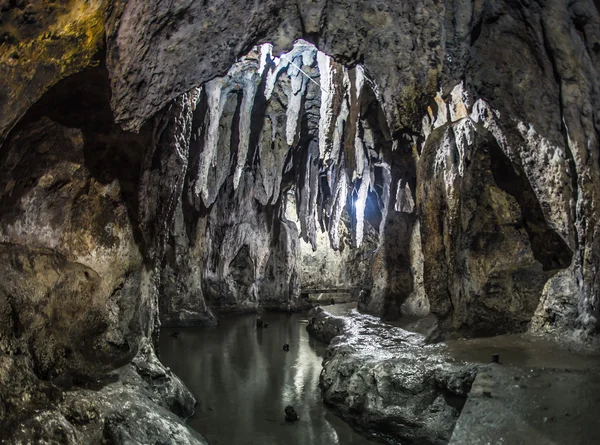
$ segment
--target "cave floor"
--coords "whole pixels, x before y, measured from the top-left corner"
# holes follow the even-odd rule
[[[573,369],[525,368],[507,367],[500,365],[488,365],[479,371],[455,429],[449,445],[491,445],[496,444],[513,445],[588,445],[600,443],[597,428],[597,417],[600,410],[600,374],[587,369]]]
[[[454,340],[446,343],[454,359],[488,363],[480,368],[453,434],[450,445],[485,445],[489,444],[520,445],[583,445],[600,443],[597,433],[597,414],[600,410],[600,354],[586,351],[576,351],[564,345],[545,339],[524,334],[467,340]],[[493,353],[500,354],[500,364],[489,364]]]

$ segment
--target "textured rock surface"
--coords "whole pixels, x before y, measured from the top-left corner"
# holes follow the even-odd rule
[[[386,325],[373,317],[354,312],[348,317],[335,317],[319,308],[309,316],[308,331],[320,340],[331,340],[320,379],[324,402],[343,418],[364,434],[388,443],[425,444],[447,444],[476,374],[476,368],[471,365],[451,363],[443,346],[425,346],[424,336]],[[336,331],[340,334],[331,339]]]
[[[368,221],[365,225],[365,234],[361,248],[355,248],[352,241],[351,217],[345,212],[341,219],[339,227],[340,233],[340,250],[335,250],[332,246],[327,232],[317,230],[316,237],[316,250],[308,243],[301,240],[299,244],[299,272],[301,289],[305,291],[314,290],[331,290],[340,289],[340,295],[347,299],[356,299],[363,287],[368,286],[373,258],[379,242],[378,231],[372,227]],[[298,225],[295,202],[288,192],[286,206],[286,218]],[[321,294],[322,299],[329,300],[335,292]]]
[[[307,42],[299,41],[289,53],[274,58],[270,44],[259,46],[231,67],[226,76],[213,79],[198,94],[192,119],[189,164],[183,189],[182,205],[171,233],[163,274],[162,319],[167,324],[207,324],[212,320],[211,309],[217,312],[253,310],[260,304],[275,309],[300,306],[300,287],[318,289],[368,287],[372,256],[377,247],[382,215],[390,204],[378,195],[389,188],[389,178],[383,173],[388,166],[381,158],[383,148],[391,149],[389,141],[379,147],[386,125],[377,115],[361,118],[361,113],[378,107],[375,95],[365,83],[362,69],[349,70],[335,63]],[[357,139],[357,146],[343,149],[343,138]],[[346,156],[352,156],[352,164],[360,163],[360,168],[344,168]],[[360,191],[361,196],[355,204],[348,187]],[[345,128],[352,118],[354,127]],[[394,262],[391,255],[384,262]],[[342,110],[335,121],[336,110]]]
[[[420,158],[418,200],[420,208],[425,266],[425,281],[432,310],[445,331],[461,331],[465,334],[493,335],[505,332],[525,330],[537,306],[545,283],[555,270],[567,267],[571,261],[572,252],[566,244],[545,222],[539,203],[520,169],[514,167],[504,155],[491,134],[467,117],[437,129],[430,135]]]
[[[337,317],[327,312],[322,307],[315,307],[308,312],[308,321],[307,330],[311,336],[312,336],[323,343],[329,344],[333,338],[343,333],[346,329],[345,320],[343,317]]]
[[[194,444],[204,443],[200,437],[189,431],[178,416],[189,417],[196,401],[182,383],[158,362],[149,343],[157,311],[153,252],[159,248],[161,241],[141,230],[151,230],[152,225],[170,225],[159,198],[153,208],[160,212],[150,217],[142,212],[142,218],[146,223],[140,231],[138,202],[151,202],[138,194],[139,174],[146,146],[153,146],[146,132],[136,135],[124,132],[114,124],[109,105],[107,70],[97,68],[66,80],[52,89],[44,99],[34,106],[6,140],[1,154],[0,197],[0,269],[4,279],[0,285],[0,432],[7,443],[100,443],[143,443],[157,440]]]
[[[65,379],[58,380],[51,384],[37,380],[28,382],[31,386],[25,386],[22,375],[19,388],[22,399],[3,399],[8,409],[17,411],[12,413],[14,425],[4,423],[0,440],[9,444],[47,443],[68,444],[89,444],[176,443],[195,445],[207,444],[205,440],[197,433],[188,429],[178,416],[187,417],[193,414],[195,399],[181,381],[158,362],[149,343],[145,343],[132,363],[121,368],[97,381],[89,381],[82,387],[81,382]],[[3,384],[15,385],[14,372],[19,370],[17,361],[9,357],[2,357],[2,376]],[[25,403],[30,396],[36,397],[34,405]],[[6,380],[12,373],[13,379]]]
[[[598,402],[594,396],[600,384],[598,373],[584,369],[513,369],[502,366],[493,365],[480,368],[449,445],[477,445],[498,442],[508,444],[534,443],[542,445],[561,444],[586,444],[595,441],[596,432],[593,427],[595,420],[594,414],[598,408]]]
[[[96,56],[103,46],[104,34],[104,22],[103,17],[105,4],[98,0],[72,0],[57,2],[21,0],[0,2],[0,71],[2,75],[0,81],[0,102],[2,106],[0,113],[0,141],[4,140],[10,130],[32,105],[51,87],[60,80],[76,73],[89,66],[96,65],[100,62]]]

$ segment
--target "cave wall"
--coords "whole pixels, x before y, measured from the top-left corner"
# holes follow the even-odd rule
[[[175,99],[229,69],[235,60],[260,41],[273,41],[276,50],[289,49],[297,36],[311,40],[341,63],[360,64],[371,81],[386,124],[386,142],[400,148],[404,137],[416,138],[417,151],[427,144],[428,131],[422,131],[422,119],[439,119],[438,107],[447,102],[454,86],[462,79],[464,92],[474,102],[481,98],[488,106],[490,115],[482,120],[508,159],[525,173],[548,224],[575,253],[570,280],[576,284],[578,324],[593,332],[598,318],[596,208],[599,181],[597,169],[598,10],[590,0],[570,3],[560,0],[540,4],[514,5],[508,1],[383,4],[346,1],[295,5],[276,1],[247,5],[240,2],[226,2],[205,7],[195,2],[179,3],[132,1],[95,2],[86,10],[76,1],[50,5],[32,1],[2,3],[3,42],[0,59],[9,74],[2,81],[8,105],[1,110],[2,138],[34,102],[57,80],[106,58],[111,81],[111,104],[117,121],[136,129]],[[200,193],[213,201],[227,175],[221,169],[218,178],[208,180],[209,173],[201,175]],[[162,197],[165,215],[170,220],[177,206],[168,194]],[[301,218],[300,235],[315,237],[315,224]],[[357,167],[347,143],[344,165],[353,172]],[[318,142],[320,155],[333,142],[325,131]],[[316,192],[302,204],[305,215],[313,210]],[[280,181],[262,179],[268,195]],[[243,162],[237,162],[233,185],[239,184]],[[284,163],[285,146],[271,161]],[[340,115],[339,103],[330,102],[333,117]],[[98,53],[102,36],[106,39],[107,54]],[[353,129],[357,119],[351,111],[347,123]],[[426,110],[438,91],[441,99]],[[201,159],[202,169],[209,169],[210,163]],[[424,262],[438,263],[438,258],[424,258]],[[239,146],[243,155],[253,148]],[[213,80],[206,89],[217,91]],[[516,53],[522,62],[513,64]],[[104,35],[97,29],[103,23]],[[421,234],[429,229],[420,225]]]
[[[365,233],[362,246],[357,248],[353,245],[352,224],[352,218],[349,212],[345,209],[340,222],[340,249],[333,248],[327,231],[318,229],[316,235],[316,249],[310,244],[301,239],[299,243],[298,255],[300,288],[305,291],[310,290],[331,290],[340,289],[341,296],[345,299],[355,299],[360,295],[360,291],[369,287],[371,265],[379,242],[378,224],[374,226],[367,220],[365,224]],[[299,224],[294,194],[289,192],[284,196],[285,214],[286,219],[298,227]],[[324,300],[329,301],[332,296],[330,292],[321,296]],[[370,209],[372,213],[377,213],[378,209]],[[347,207],[351,210],[351,202]]]
[[[359,61],[375,86],[374,92],[381,105],[392,143],[398,145],[403,134],[418,134],[427,103],[439,89],[445,99],[459,80],[464,79],[464,91],[475,99],[485,99],[493,115],[486,122],[505,155],[523,170],[539,202],[548,225],[575,251],[573,271],[579,293],[577,313],[585,328],[594,330],[598,319],[596,205],[599,183],[597,170],[598,10],[590,0],[570,3],[560,0],[540,4],[513,4],[507,1],[479,2],[410,2],[399,5],[346,1],[313,3],[298,6],[273,0],[250,5],[239,2],[224,2],[206,7],[195,2],[171,3],[135,1],[95,2],[87,9],[75,1],[53,5],[32,1],[2,3],[3,43],[0,57],[9,76],[2,78],[7,104],[2,110],[2,139],[26,110],[56,81],[96,62],[101,34],[97,25],[103,23],[112,91],[111,104],[117,121],[136,129],[174,99],[218,75],[225,74],[233,62],[257,42],[271,40],[277,48],[290,48],[297,36],[307,38],[338,60],[351,65]],[[171,205],[165,215],[172,215],[177,205]],[[518,65],[513,63],[515,53],[522,59]],[[228,35],[227,44],[220,36]]]
[[[131,225],[125,195],[135,186],[121,181],[128,168],[135,170],[144,136],[124,134],[113,122],[105,92],[98,86],[99,92],[92,94],[85,90],[91,87],[77,84],[84,76],[62,86],[70,91],[70,97],[55,99],[80,105],[79,110],[60,108],[50,115],[41,115],[42,104],[31,112],[2,148],[2,208],[0,239],[2,240],[3,258],[3,275],[9,278],[3,281],[3,290],[12,318],[13,328],[27,345],[40,376],[55,377],[60,372],[88,373],[97,366],[106,370],[128,361],[137,351],[137,344],[151,318],[151,306],[141,296],[141,270],[144,262]],[[78,96],[88,95],[89,105],[100,107],[84,118],[75,117],[83,105],[78,103]],[[105,168],[106,157],[118,156],[123,165]]]
[[[205,443],[201,436],[187,429],[178,416],[189,417],[196,401],[188,389],[157,360],[150,342],[157,314],[155,280],[157,268],[151,253],[157,244],[145,243],[143,230],[155,223],[171,224],[156,217],[141,227],[140,202],[145,202],[145,195],[139,196],[142,165],[148,150],[157,147],[148,128],[137,134],[125,132],[115,123],[110,107],[110,89],[107,69],[101,66],[78,74],[59,83],[31,108],[6,139],[0,159],[1,168],[0,181],[0,273],[4,278],[0,286],[0,440],[9,443],[47,443],[76,444],[125,443],[127,436],[192,444]],[[153,414],[165,419],[160,425],[154,425]]]
[[[256,47],[231,67],[226,76],[214,78],[200,89],[192,122],[189,161],[179,217],[171,231],[166,260],[163,264],[162,319],[167,324],[204,324],[214,322],[213,312],[221,313],[254,310],[260,305],[274,309],[299,308],[306,302],[298,300],[303,289],[356,288],[350,293],[357,297],[361,290],[369,291],[373,257],[379,246],[379,234],[384,226],[382,214],[396,201],[389,193],[391,177],[382,153],[393,151],[389,133],[376,96],[367,82],[362,69],[348,69],[334,62],[306,41],[298,41],[290,51],[276,58],[269,44]],[[357,140],[361,145],[344,147],[344,140]],[[409,244],[410,235],[398,242],[399,248]],[[393,252],[383,260],[390,264],[396,261]]]

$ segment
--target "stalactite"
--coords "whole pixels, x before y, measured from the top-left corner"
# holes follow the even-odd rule
[[[333,103],[336,91],[333,79],[333,66],[331,58],[319,51],[317,59],[320,76],[321,97],[319,130],[319,148],[320,158],[324,160],[328,158],[327,154],[330,150],[330,136],[332,132],[332,126],[335,123],[333,113]]]
[[[332,247],[337,250],[340,248],[340,242],[339,227],[343,211],[347,204],[349,183],[347,174],[342,161],[338,170],[339,175],[336,183],[336,187],[333,196],[333,202],[330,221],[329,232],[329,236]]]
[[[204,89],[206,93],[208,108],[204,147],[199,159],[198,166],[198,176],[194,191],[196,195],[200,195],[206,206],[210,204],[208,194],[208,178],[209,170],[215,167],[217,161],[215,156],[219,135],[219,123],[223,110],[225,101],[222,90],[225,82],[225,78],[216,78],[204,85]]]
[[[293,49],[289,52],[283,54],[279,57],[272,58],[274,66],[269,71],[267,75],[264,94],[266,99],[270,100],[280,74],[289,68],[291,65],[298,65],[298,63],[292,61],[298,57],[302,57],[302,65],[310,66],[314,63],[316,48],[306,42],[300,40],[295,43]],[[261,49],[264,49],[266,53],[264,58],[271,57],[270,48],[263,45]],[[263,59],[261,53],[261,67],[263,67]],[[296,66],[295,69],[299,68]]]
[[[382,195],[380,196],[381,206],[381,212],[382,216],[379,229],[379,239],[382,240],[383,238],[386,223],[390,205],[391,186],[392,178],[391,169],[389,164],[383,162],[377,165],[381,168],[383,179],[383,186]]]
[[[361,121],[358,121],[356,127],[356,131],[354,139],[354,146],[355,162],[356,168],[353,173],[354,179],[363,177],[364,172],[369,170],[366,169],[368,165],[368,159],[365,153],[365,148],[363,140],[361,133]]]
[[[343,83],[344,97],[342,101],[341,108],[336,120],[333,135],[331,158],[334,162],[334,164],[339,161],[342,155],[342,146],[344,138],[344,133],[349,113],[349,105],[350,83],[349,75],[347,69],[344,72],[344,79]],[[335,187],[335,185],[329,180],[329,186],[332,191]],[[336,178],[333,175],[331,179]],[[328,214],[332,211],[330,210]]]
[[[309,240],[314,251],[317,248],[316,243],[317,222],[315,216],[317,205],[319,186],[319,159],[316,144],[312,145],[311,149],[310,176],[310,185],[309,220],[307,221],[308,235]]]
[[[237,163],[233,178],[234,190],[238,187],[240,180],[246,161],[250,139],[252,111],[258,86],[258,81],[260,77],[254,69],[251,68],[242,72],[243,92],[242,102],[240,106],[239,133],[239,143],[237,157]]]
[[[350,71],[336,66],[331,59],[306,42],[298,41],[290,52],[273,58],[271,45],[265,44],[258,48],[259,60],[243,59],[232,67],[226,77],[215,79],[205,85],[208,110],[206,114],[204,147],[198,160],[198,173],[193,191],[210,207],[216,197],[213,188],[220,189],[225,175],[210,173],[227,167],[221,153],[219,129],[228,98],[232,92],[241,90],[243,94],[239,110],[239,141],[233,178],[233,189],[236,190],[241,183],[249,149],[253,106],[260,79],[264,79],[264,96],[268,103],[272,100],[280,75],[285,72],[291,83],[287,91],[286,120],[284,131],[280,131],[280,116],[270,114],[265,119],[270,121],[259,137],[257,152],[260,188],[255,189],[254,196],[263,206],[279,200],[285,158],[298,155],[289,152],[298,141],[303,102],[310,81],[320,86],[318,137],[309,144],[307,156],[300,164],[303,170],[297,178],[297,210],[302,239],[316,247],[317,209],[321,225],[326,214],[332,248],[339,248],[339,225],[342,214],[347,205],[348,189],[352,182],[360,184],[355,202],[354,238],[358,247],[362,243],[364,227],[366,200],[375,183],[374,162],[380,160],[373,133],[367,122],[361,121],[361,101],[367,79],[361,65]],[[304,70],[318,68],[320,79],[318,83]],[[321,190],[319,181],[320,169],[327,178],[327,189]],[[340,169],[350,155],[349,171]]]
[[[415,204],[413,199],[411,190],[409,185],[406,181],[402,184],[403,181],[399,180],[397,184],[396,196],[395,203],[395,211],[405,213],[413,213],[415,208]]]
[[[361,246],[364,234],[364,223],[366,203],[370,185],[370,177],[368,164],[366,164],[363,170],[361,184],[360,184],[355,203],[355,242],[357,248]]]
[[[300,55],[294,59],[295,64],[290,64],[288,68],[288,75],[291,80],[291,90],[288,99],[288,103],[286,117],[286,141],[289,147],[293,146],[297,133],[297,129],[300,118],[300,111],[302,104],[302,100],[306,91],[306,87],[308,80],[300,71],[297,66],[304,58]]]
[[[259,51],[260,55],[259,64],[258,75],[262,77],[264,72],[267,67],[269,60],[272,60],[272,53],[273,45],[269,43],[261,44]]]

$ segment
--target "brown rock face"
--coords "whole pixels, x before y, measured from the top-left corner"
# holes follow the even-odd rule
[[[35,438],[45,443],[100,443],[110,435],[117,437],[124,431],[142,438],[149,424],[117,415],[122,402],[144,407],[145,412],[159,411],[168,421],[157,430],[152,426],[153,434],[170,440],[179,437],[183,443],[204,443],[192,435],[176,416],[167,413],[160,405],[186,416],[192,415],[194,400],[188,390],[158,362],[151,364],[152,350],[147,340],[152,331],[157,313],[151,252],[161,241],[145,244],[139,217],[140,172],[146,146],[154,146],[147,134],[134,135],[123,131],[114,123],[109,106],[110,93],[106,69],[96,68],[61,82],[30,110],[5,141],[0,158],[0,241],[0,324],[0,439],[24,444]],[[156,380],[147,383],[143,372],[128,364],[133,360],[152,367],[161,383],[155,388]],[[160,215],[153,217],[153,223],[171,225]]]
[[[424,262],[424,279],[432,310],[446,331],[478,335],[491,335],[502,332],[525,331],[537,306],[545,283],[557,270],[569,266],[573,254],[565,242],[546,224],[539,204],[522,171],[515,168],[504,154],[491,134],[466,117],[456,122],[437,129],[430,135],[420,158],[417,199],[421,216]]]

